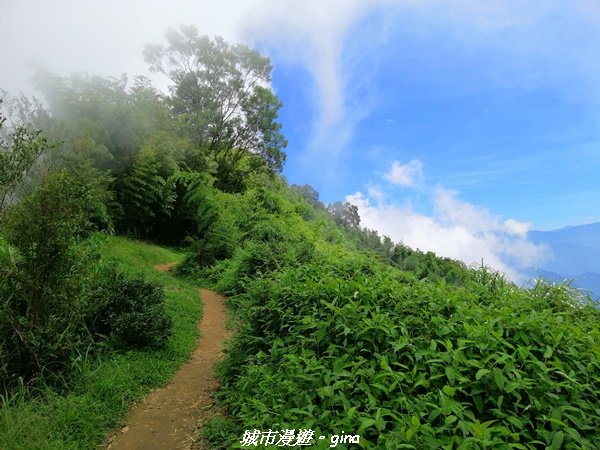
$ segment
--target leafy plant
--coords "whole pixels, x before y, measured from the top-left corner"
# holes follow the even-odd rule
[[[600,413],[597,408],[600,355],[599,310],[594,306],[570,301],[570,294],[561,288],[538,287],[532,291],[519,289],[485,267],[472,271],[462,287],[406,275],[391,266],[375,261],[371,254],[329,253],[301,266],[287,265],[248,280],[243,286],[243,293],[232,300],[238,315],[238,330],[219,372],[224,386],[222,398],[242,429],[311,428],[324,436],[348,429],[360,435],[362,446],[368,448],[519,448],[598,448]]]
[[[93,291],[93,296],[95,303],[93,312],[88,319],[88,325],[91,331],[110,337],[118,348],[151,347],[156,348],[164,346],[172,331],[172,322],[165,310],[165,298],[163,290],[158,284],[149,282],[140,277],[129,278],[114,269],[107,269]]]
[[[173,160],[160,160],[156,151],[150,147],[142,150],[137,154],[131,167],[115,185],[120,206],[122,210],[119,222],[121,230],[144,237],[155,236],[159,224],[167,219],[171,214],[176,197],[173,183],[170,178],[176,170],[176,166]]]
[[[87,245],[86,238],[105,214],[105,206],[108,196],[96,180],[90,180],[63,171],[48,177],[44,184],[23,200],[7,210],[2,225],[2,232],[6,239],[2,246],[0,266],[3,281],[0,285],[0,346],[2,350],[0,366],[6,366],[2,384],[9,384],[21,376],[27,379],[46,373],[59,373],[66,369],[74,352],[89,345],[92,340],[83,323],[87,308],[87,297],[93,278],[97,256],[92,245]]]

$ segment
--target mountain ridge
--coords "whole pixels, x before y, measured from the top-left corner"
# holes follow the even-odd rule
[[[572,286],[580,289],[585,293],[589,293],[592,298],[600,300],[600,221],[587,224],[574,225],[547,231],[532,230],[527,235],[534,244],[546,246],[549,250],[549,256],[537,267],[528,268],[527,273],[533,277],[541,277],[554,282],[560,282],[565,281],[570,282]]]

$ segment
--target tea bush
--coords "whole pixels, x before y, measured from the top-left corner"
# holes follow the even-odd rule
[[[569,293],[560,287],[541,286],[531,291],[520,290],[486,268],[471,272],[470,279],[462,288],[441,282],[422,281],[369,259],[368,255],[349,255],[341,261],[326,258],[295,268],[287,268],[246,284],[246,292],[231,299],[239,316],[239,327],[220,375],[224,384],[223,400],[242,429],[312,428],[319,435],[339,434],[342,430],[360,435],[363,448],[587,448],[600,447],[600,387],[600,314],[594,306],[573,301]]]
[[[141,277],[128,278],[112,268],[106,271],[94,290],[94,299],[96,303],[93,314],[88,319],[89,328],[94,332],[111,338],[114,345],[121,348],[150,347],[156,348],[164,346],[172,330],[172,321],[166,313],[164,304],[165,296],[162,287],[155,283],[147,282]]]

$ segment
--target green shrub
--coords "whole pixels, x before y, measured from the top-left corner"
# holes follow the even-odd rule
[[[288,267],[302,265],[312,260],[316,254],[315,246],[311,239],[300,229],[294,230],[293,224],[281,220],[273,219],[271,221],[259,221],[248,234],[249,238],[235,252],[233,257],[219,265],[215,270],[209,269],[202,272],[210,278],[217,278],[216,288],[227,295],[235,295],[243,292],[245,284],[255,278],[265,276],[272,272],[282,270]]]
[[[248,198],[239,194],[229,194],[218,191],[212,187],[212,182],[207,176],[200,176],[188,185],[187,203],[190,209],[195,210],[195,226],[187,239],[190,250],[184,261],[178,268],[179,273],[188,275],[196,273],[200,269],[211,266],[217,262],[231,257],[244,238],[246,231],[242,229],[244,221],[251,215]]]
[[[245,284],[245,293],[232,298],[240,321],[226,361],[220,366],[224,401],[242,429],[312,428],[317,434],[330,435],[344,431],[359,434],[364,448],[548,448],[588,449],[600,447],[598,402],[600,398],[600,312],[594,306],[575,302],[563,288],[541,286],[532,291],[521,290],[485,268],[472,272],[472,280],[462,288],[441,282],[422,281],[357,254],[338,260],[322,260],[296,267],[289,267]]]
[[[162,287],[155,283],[147,282],[142,277],[129,278],[113,269],[108,269],[94,290],[95,312],[88,319],[90,330],[96,333],[110,337],[117,348],[137,348],[150,347],[155,348],[164,346],[172,331],[172,321],[166,313],[164,304],[165,298]]]
[[[88,307],[88,295],[93,277],[94,268],[98,257],[91,242],[86,239],[105,212],[106,191],[94,180],[88,180],[76,174],[61,172],[52,175],[29,196],[7,210],[2,222],[2,232],[6,239],[0,258],[0,271],[2,278],[0,285],[0,366],[5,368],[0,384],[7,386],[22,376],[26,381],[47,373],[59,374],[68,369],[73,355],[90,345],[91,338],[84,325]]]

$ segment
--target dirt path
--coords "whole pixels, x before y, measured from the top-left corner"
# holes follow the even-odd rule
[[[163,450],[190,449],[197,437],[196,426],[211,415],[215,406],[210,394],[219,386],[213,375],[215,362],[222,356],[223,345],[228,333],[225,328],[226,318],[224,298],[214,292],[200,288],[199,293],[204,305],[203,319],[199,325],[201,336],[198,346],[189,360],[176,373],[168,385],[152,393],[134,407],[127,419],[127,426],[113,434],[106,448],[113,450]],[[155,266],[156,270],[168,270],[173,264]],[[196,442],[194,449],[203,448],[201,442]]]
[[[173,263],[160,264],[153,266],[153,269],[160,272],[164,272],[168,271],[176,265],[177,264],[173,262]]]

